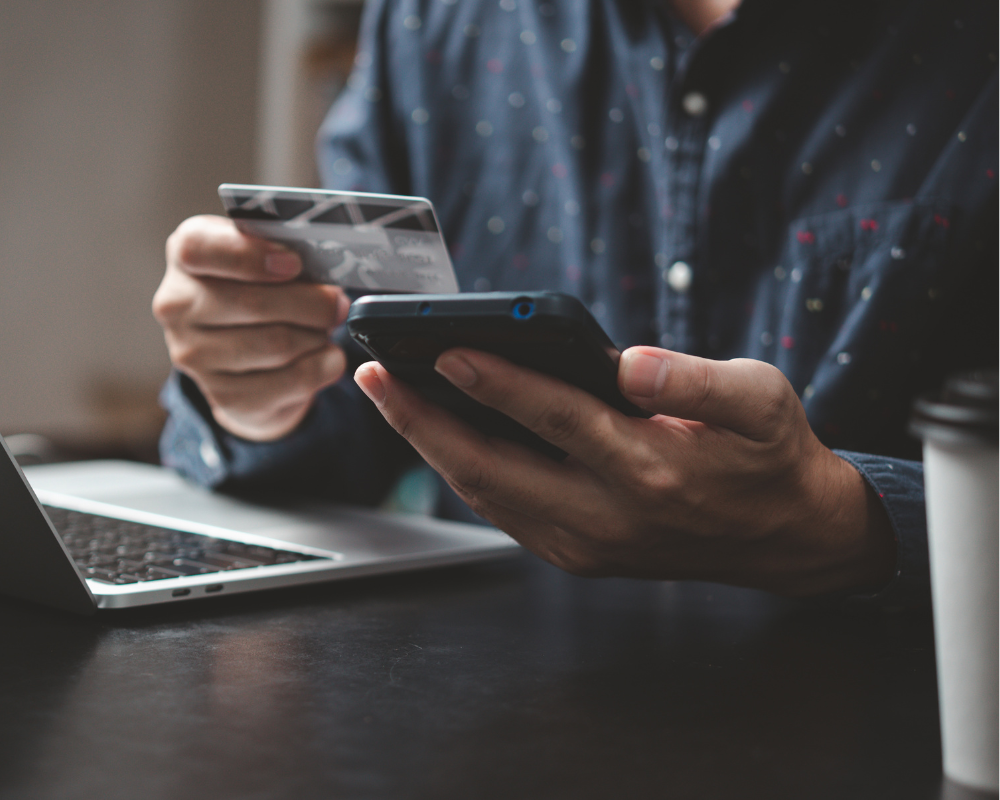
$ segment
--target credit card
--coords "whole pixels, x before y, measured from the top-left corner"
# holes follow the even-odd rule
[[[367,292],[458,293],[458,282],[432,204],[424,198],[339,191],[230,184],[223,184],[217,189],[226,213],[243,233],[283,244],[299,254],[303,263],[303,276],[309,280]]]

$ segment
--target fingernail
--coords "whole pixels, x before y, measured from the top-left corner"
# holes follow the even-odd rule
[[[374,369],[370,366],[366,365],[361,365],[355,374],[355,381],[362,390],[377,407],[382,407],[385,400],[385,389],[383,384]]]
[[[299,258],[295,253],[285,250],[266,253],[264,260],[264,269],[267,274],[277,277],[292,277],[298,274],[301,267]]]
[[[637,397],[652,398],[659,394],[664,386],[669,365],[666,359],[642,353],[630,353],[623,357],[623,362],[621,366],[623,379],[623,386],[626,393]]]
[[[476,381],[478,376],[474,368],[464,359],[457,355],[451,354],[445,354],[438,359],[435,365],[435,370],[454,384],[461,387],[471,387]]]

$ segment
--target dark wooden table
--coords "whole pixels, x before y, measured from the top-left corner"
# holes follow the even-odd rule
[[[932,629],[929,612],[844,612],[715,585],[577,579],[525,555],[500,563],[361,580],[79,619],[14,601],[0,599],[0,797],[7,798],[432,798],[906,798],[910,800],[958,796],[941,782]]]

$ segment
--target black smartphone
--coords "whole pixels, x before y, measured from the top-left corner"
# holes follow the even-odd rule
[[[618,349],[577,298],[557,292],[504,293],[504,292],[437,295],[368,295],[354,302],[346,322],[349,335],[392,374],[412,385],[431,401],[441,405],[487,435],[503,437],[528,446],[559,460],[566,454],[505,415],[468,397],[433,370],[438,355],[452,347],[466,347],[495,354],[512,362],[559,379],[587,391],[624,414],[647,418],[651,415],[623,398],[617,386]]]

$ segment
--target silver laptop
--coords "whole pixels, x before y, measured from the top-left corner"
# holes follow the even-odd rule
[[[104,609],[183,601],[264,589],[497,558],[518,553],[519,545],[495,529],[419,517],[316,503],[279,508],[251,503],[192,486],[168,469],[122,461],[93,461],[20,468],[0,436],[0,543],[0,593],[86,614]]]

